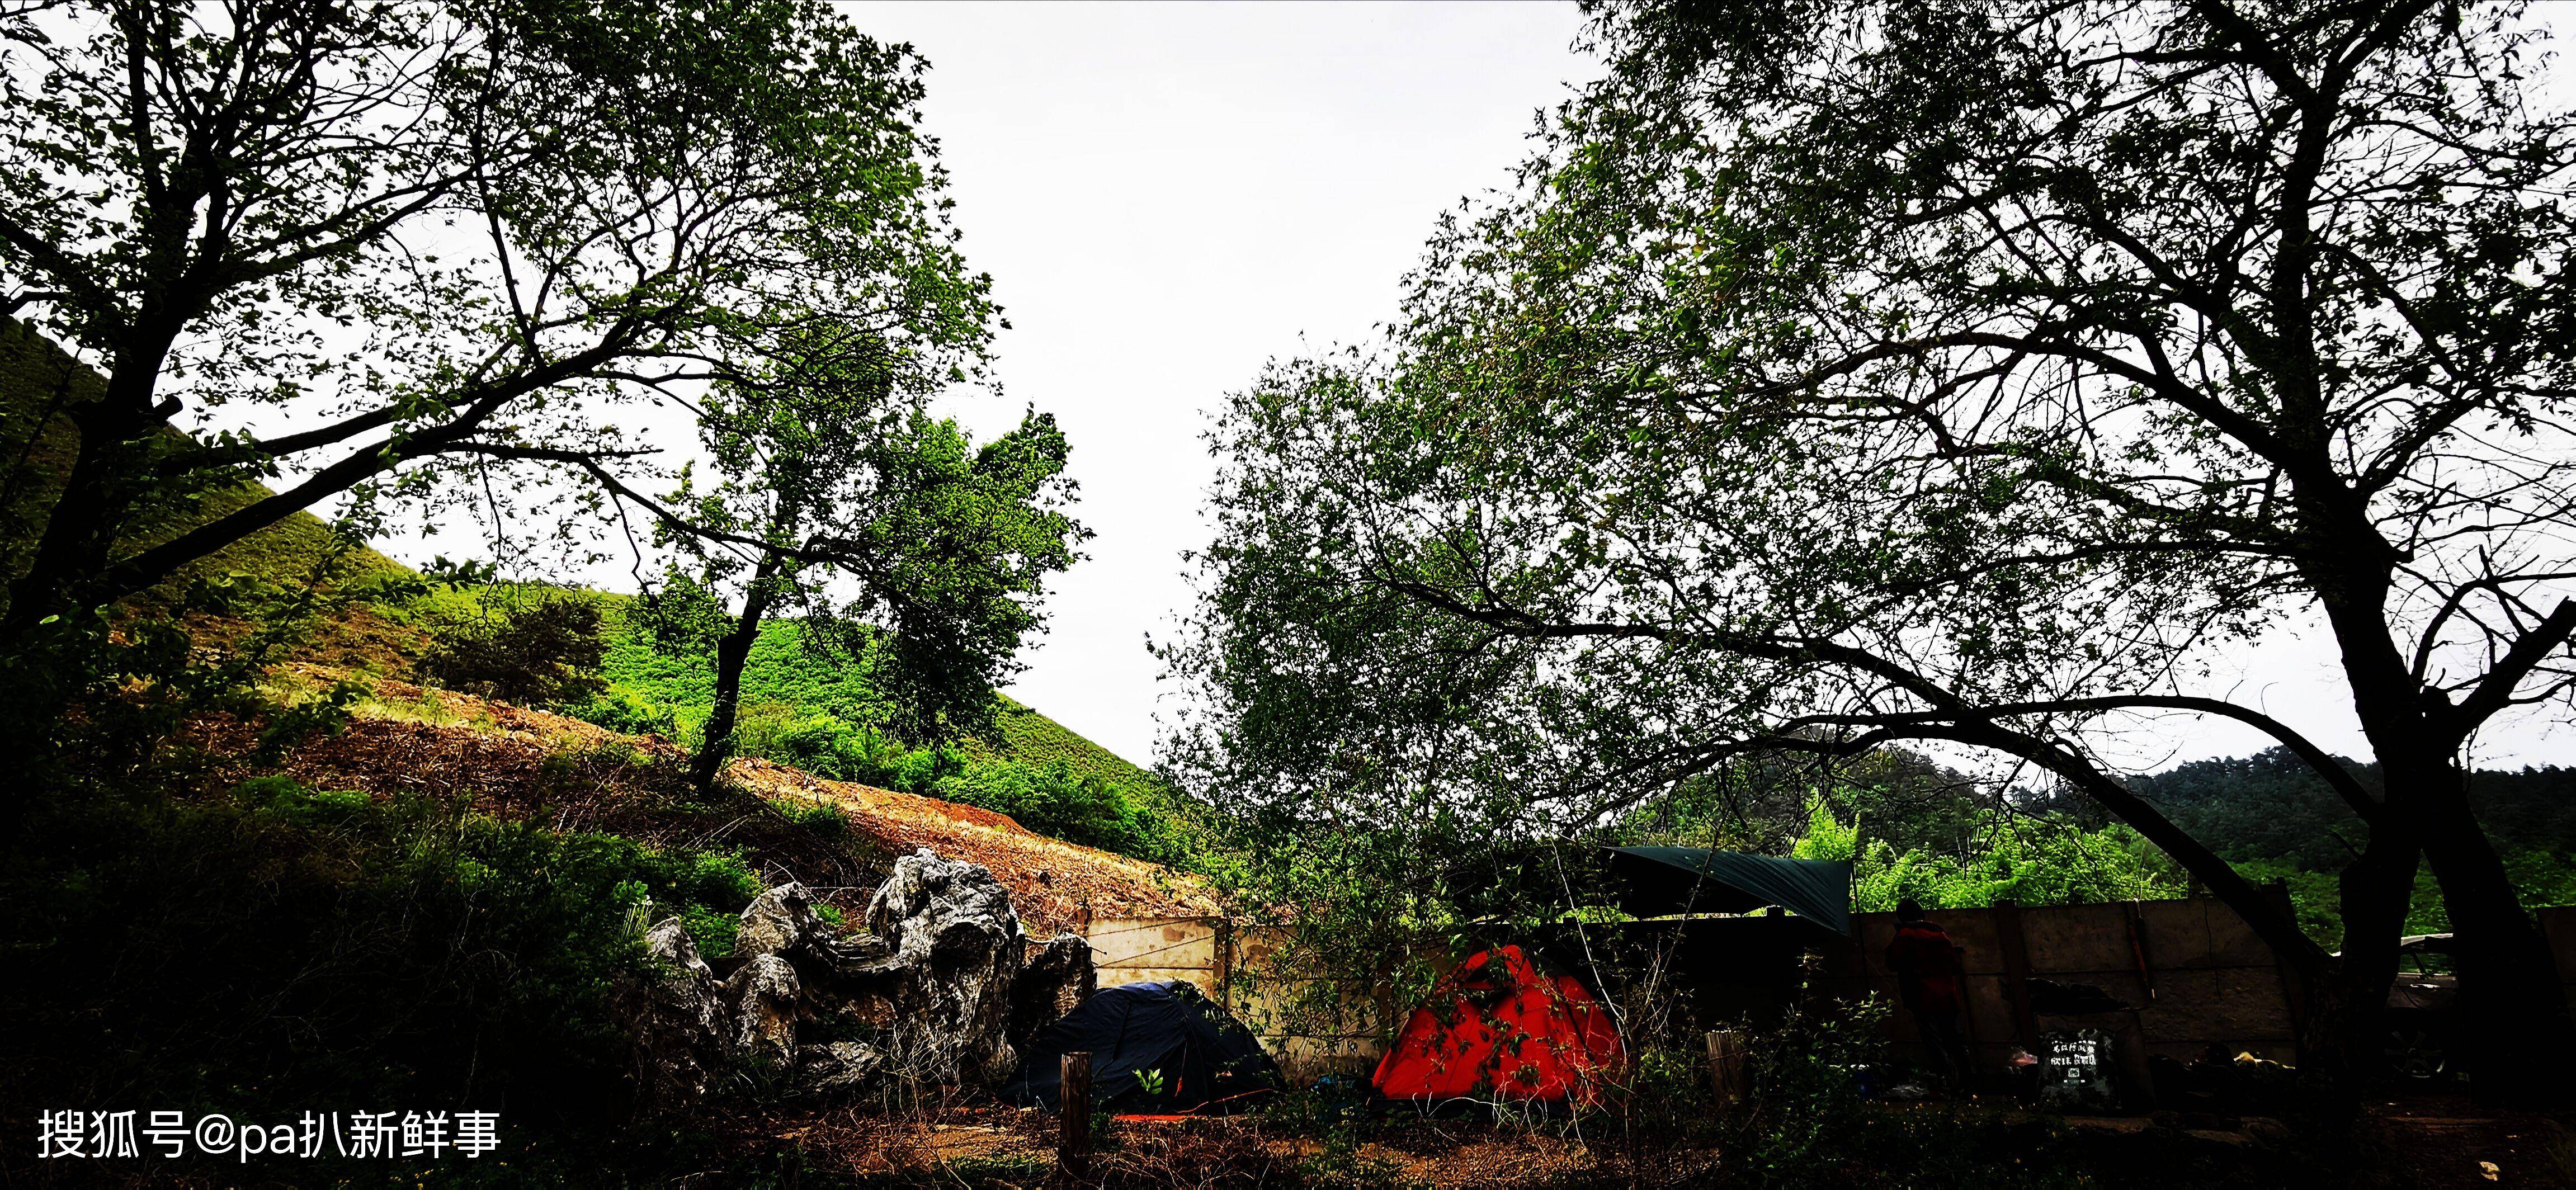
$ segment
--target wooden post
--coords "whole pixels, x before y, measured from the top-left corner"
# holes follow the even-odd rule
[[[1718,1110],[1722,1115],[1740,1110],[1750,1098],[1748,1059],[1744,1034],[1733,1030],[1713,1030],[1706,1034],[1707,1051]]]
[[[1211,999],[1231,1010],[1235,1003],[1235,969],[1234,940],[1230,920],[1221,918],[1215,921],[1211,934],[1211,943],[1214,983]]]
[[[1061,1181],[1072,1182],[1087,1178],[1091,1145],[1091,1055],[1086,1050],[1063,1053],[1060,1066],[1060,1134],[1056,1165]]]

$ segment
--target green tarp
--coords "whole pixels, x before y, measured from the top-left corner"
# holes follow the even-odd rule
[[[1703,848],[1667,847],[1612,847],[1609,866],[1619,886],[1619,907],[1640,918],[1695,912],[1740,913],[1776,904],[1838,933],[1850,933],[1850,863],[1839,861],[1791,860]]]

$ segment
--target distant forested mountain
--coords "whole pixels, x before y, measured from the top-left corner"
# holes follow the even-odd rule
[[[2276,748],[2249,756],[2196,761],[2131,780],[2130,787],[2231,861],[2283,860],[2309,871],[2333,870],[2348,862],[2361,839],[2358,820],[2327,785],[2286,749]],[[2552,767],[2478,771],[2471,776],[2468,796],[2501,851],[2576,851],[2576,768]],[[2345,766],[2373,794],[2381,790],[2378,766],[2344,759]]]

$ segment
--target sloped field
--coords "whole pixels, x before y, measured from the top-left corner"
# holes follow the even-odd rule
[[[640,767],[685,761],[679,748],[657,737],[626,737],[580,720],[441,690],[307,665],[296,667],[300,678],[316,684],[349,676],[374,690],[345,731],[307,743],[286,758],[285,772],[315,788],[352,788],[380,796],[419,794],[469,797],[481,808],[511,818],[535,818],[557,830],[614,829],[633,834],[652,814],[645,791],[630,788]],[[1217,904],[1196,878],[1151,863],[1034,834],[1003,814],[962,803],[823,778],[768,760],[736,759],[726,778],[765,799],[829,806],[839,811],[854,834],[887,857],[927,847],[944,857],[982,864],[1010,889],[1026,927],[1035,936],[1077,928],[1091,918],[1212,914]]]

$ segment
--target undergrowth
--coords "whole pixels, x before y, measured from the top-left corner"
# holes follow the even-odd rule
[[[645,972],[630,910],[647,895],[663,910],[727,921],[759,888],[739,859],[597,833],[561,834],[472,812],[458,802],[422,796],[383,800],[272,776],[245,782],[219,801],[189,802],[110,792],[45,797],[0,874],[0,930],[17,972],[0,990],[12,1110],[87,1104],[225,1113],[236,1119],[288,1119],[315,1108],[498,1109],[512,1134],[579,1133],[620,1124],[628,1105],[620,1025],[609,1004],[617,981]]]
[[[994,737],[912,744],[887,732],[888,705],[872,688],[864,666],[819,655],[803,646],[803,625],[789,620],[765,623],[745,665],[734,754],[776,761],[825,778],[935,797],[1004,813],[1039,834],[1184,869],[1205,868],[1207,832],[1197,812],[1159,779],[1021,704],[1002,698]],[[623,734],[658,736],[694,751],[714,695],[711,659],[659,648],[634,621],[629,597],[533,584],[456,584],[431,588],[391,609],[393,616],[430,637],[418,674],[440,685],[556,710]],[[448,712],[427,705],[390,708],[434,722]]]

